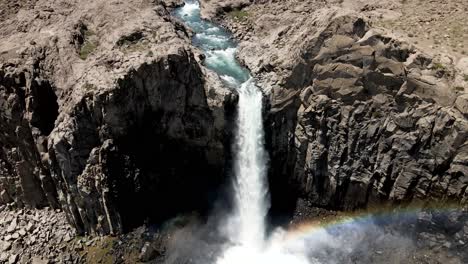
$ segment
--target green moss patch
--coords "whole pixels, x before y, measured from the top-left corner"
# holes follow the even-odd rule
[[[232,18],[238,20],[244,20],[248,18],[249,16],[248,12],[244,10],[236,10],[238,9],[231,11],[227,14]]]
[[[98,41],[97,40],[94,32],[90,30],[84,30],[83,35],[84,41],[80,48],[79,52],[79,56],[82,60],[86,60],[90,54],[94,52],[96,49],[98,45]]]

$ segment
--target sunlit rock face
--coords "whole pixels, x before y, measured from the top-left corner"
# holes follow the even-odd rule
[[[173,4],[96,1],[89,5],[73,4],[56,5],[47,1],[38,1],[37,6],[56,11],[48,20],[31,24],[24,22],[36,12],[32,9],[23,10],[31,16],[14,16],[1,23],[8,29],[24,23],[22,33],[10,29],[9,41],[2,41],[0,45],[0,140],[0,206],[8,204],[14,207],[61,207],[79,233],[120,233],[147,222],[159,222],[185,211],[207,211],[224,176],[225,146],[229,146],[229,122],[237,96],[221,84],[219,77],[207,71],[199,62],[199,52],[192,48],[187,30],[172,18],[166,7],[179,5]],[[9,52],[20,49],[21,53]]]
[[[168,0],[161,3],[126,1],[89,1],[85,4],[40,0],[36,7],[0,18],[4,33],[0,46],[0,205],[63,208],[80,233],[119,233],[148,221],[159,221],[185,211],[196,210],[204,212],[212,205],[233,157],[231,152],[237,97],[233,87],[249,78],[247,72],[236,66],[236,55],[251,70],[268,99],[264,99],[266,146],[270,155],[268,177],[272,201],[271,212],[281,215],[295,207],[298,196],[320,206],[341,209],[353,209],[381,202],[448,200],[467,203],[466,93],[456,90],[447,71],[438,70],[432,59],[408,44],[371,28],[354,14],[329,7],[322,9],[311,6],[312,1],[303,1],[293,8],[285,7],[282,1],[202,1],[202,9],[214,7],[211,17],[247,7],[249,23],[242,21],[232,31],[243,40],[238,51],[226,31],[193,34],[172,17],[167,9],[181,5],[181,1]],[[190,42],[191,35],[195,35],[193,44],[202,46],[195,49]],[[218,69],[219,77],[204,66]]]
[[[389,200],[397,203],[415,200],[449,200],[466,203],[467,194],[465,190],[468,168],[465,159],[468,150],[464,147],[468,125],[465,117],[453,107],[454,94],[449,91],[445,79],[430,85],[419,80],[427,78],[421,71],[424,61],[416,52],[399,45],[397,41],[388,40],[369,31],[365,36],[352,35],[358,42],[350,42],[346,48],[333,49],[341,44],[339,35],[328,39],[310,66],[310,81],[305,81],[296,98],[297,122],[294,128],[294,149],[296,160],[294,164],[294,179],[301,187],[302,192],[316,204],[338,208],[352,209]],[[360,57],[363,50],[368,50],[370,55]],[[438,94],[432,97],[424,93],[433,93]]]
[[[293,208],[297,197],[303,197],[320,206],[339,209],[356,209],[383,202],[398,204],[415,201],[452,201],[467,204],[467,177],[466,148],[468,124],[461,102],[466,92],[456,90],[459,72],[448,64],[444,72],[437,68],[435,60],[412,45],[381,29],[373,29],[353,9],[321,4],[314,1],[297,3],[294,8],[289,8],[287,2],[272,1],[268,3],[255,3],[243,9],[244,17],[238,18],[232,12],[217,17],[240,39],[238,56],[258,80],[259,85],[269,96],[269,113],[266,118],[267,147],[270,154],[270,167],[269,176],[273,213],[281,215]]]

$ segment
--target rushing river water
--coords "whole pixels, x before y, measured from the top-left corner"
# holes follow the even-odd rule
[[[234,153],[235,161],[235,174],[234,195],[235,207],[233,211],[227,218],[228,235],[231,243],[236,246],[227,249],[225,256],[220,259],[217,263],[236,263],[248,253],[249,255],[264,251],[265,231],[265,219],[269,205],[267,198],[268,189],[266,185],[266,156],[264,148],[264,137],[262,113],[262,94],[247,70],[239,64],[235,56],[236,50],[236,44],[224,29],[200,18],[200,8],[198,2],[187,1],[184,6],[178,9],[175,13],[182,20],[194,31],[193,44],[202,49],[206,56],[205,63],[208,68],[216,72],[231,88],[236,89],[239,95]]]
[[[206,57],[204,62],[207,67],[217,73],[227,86],[237,90],[239,95],[234,153],[235,160],[234,209],[230,215],[226,216],[225,227],[229,242],[217,261],[218,264],[279,263],[304,263],[298,257],[284,253],[282,249],[278,248],[266,238],[266,217],[269,206],[268,195],[268,188],[266,182],[266,155],[264,147],[264,137],[262,111],[262,94],[260,90],[246,68],[242,67],[236,59],[236,44],[224,29],[201,18],[199,3],[195,1],[186,1],[185,5],[175,11],[175,15],[181,19],[194,31],[193,44],[203,50]]]
[[[222,232],[227,238],[223,245],[213,247],[220,251],[214,253],[215,258],[195,263],[210,264],[278,264],[397,263],[409,263],[405,261],[413,253],[415,248],[412,240],[400,235],[385,231],[377,222],[394,223],[409,221],[402,226],[412,226],[419,210],[409,213],[399,213],[391,212],[379,216],[365,215],[325,224],[305,223],[286,232],[279,228],[267,235],[266,230],[266,215],[269,207],[268,194],[268,187],[266,183],[266,153],[264,147],[264,137],[262,113],[262,94],[247,69],[241,66],[236,58],[236,42],[232,40],[229,33],[222,28],[208,21],[201,19],[199,2],[187,0],[183,7],[176,9],[174,14],[194,31],[193,44],[201,49],[206,56],[204,63],[206,67],[217,73],[227,86],[237,91],[239,95],[234,152],[234,165],[235,175],[233,192],[234,208],[223,220]],[[378,253],[376,258],[372,252],[379,252],[383,248],[388,248],[388,255]],[[197,253],[212,255],[212,250]],[[198,247],[197,243],[186,243],[191,247]],[[353,261],[354,256],[358,256],[359,262]],[[183,263],[194,263],[192,260]]]
[[[239,97],[237,112],[237,127],[235,143],[235,197],[235,209],[229,217],[228,225],[232,227],[232,231],[230,235],[232,242],[253,248],[261,245],[265,235],[265,218],[268,208],[268,203],[266,199],[265,170],[266,172],[265,153],[263,143],[262,94],[246,69],[239,64],[235,57],[236,45],[224,29],[212,23],[201,19],[199,6],[198,2],[186,2],[184,6],[175,12],[195,33],[193,39],[193,44],[202,49],[206,56],[205,63],[208,68],[216,72],[224,80],[225,84],[237,90]]]
[[[175,11],[175,15],[181,19],[186,25],[192,29],[195,34],[192,40],[193,44],[203,50],[205,55],[206,55],[205,64],[208,68],[216,72],[222,79],[226,81],[228,85],[234,88],[240,86],[251,78],[249,72],[239,64],[235,56],[236,50],[236,44],[231,38],[229,33],[222,28],[208,21],[201,19],[199,3],[196,1],[186,1],[185,5]]]

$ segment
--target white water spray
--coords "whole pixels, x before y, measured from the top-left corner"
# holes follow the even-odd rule
[[[262,94],[255,85],[252,79],[242,84],[238,90],[239,94],[237,126],[236,137],[235,171],[236,175],[235,186],[235,209],[232,216],[232,226],[236,229],[232,237],[235,243],[253,248],[257,248],[262,246],[265,236],[265,218],[269,205],[266,198],[267,193],[267,189],[265,181],[266,165],[266,157],[263,144],[264,138],[262,112]]]
[[[267,240],[266,235],[266,216],[269,208],[268,195],[268,189],[266,181],[266,153],[264,147],[264,136],[262,112],[263,100],[263,95],[246,69],[241,66],[236,59],[235,54],[237,48],[235,43],[230,38],[229,34],[219,27],[200,18],[200,8],[198,2],[187,0],[185,6],[179,9],[176,15],[195,31],[194,44],[203,49],[206,56],[205,65],[216,72],[225,81],[226,85],[237,90],[239,95],[237,114],[237,121],[235,141],[235,151],[234,210],[228,217],[226,224],[223,228],[229,237],[230,242],[227,246],[226,250],[218,260],[217,264],[280,263],[288,262],[292,264],[305,263],[289,253],[276,238],[281,236],[273,236]]]
[[[237,90],[239,95],[235,141],[234,166],[235,171],[234,188],[234,208],[221,227],[222,234],[228,236],[228,241],[215,247],[217,251],[203,249],[206,237],[187,243],[187,237],[180,238],[184,247],[189,247],[190,261],[178,261],[175,254],[175,261],[167,263],[228,264],[321,264],[356,263],[349,256],[354,253],[361,257],[363,252],[372,252],[386,245],[392,249],[393,245],[397,245],[411,252],[411,243],[401,237],[386,234],[378,227],[365,221],[355,221],[337,225],[331,229],[319,228],[313,232],[307,231],[291,238],[288,233],[279,228],[270,234],[266,235],[266,215],[269,207],[268,192],[266,181],[266,155],[264,147],[264,137],[262,113],[262,94],[247,70],[240,65],[235,57],[237,46],[227,31],[217,25],[201,19],[199,2],[193,0],[186,0],[186,5],[178,9],[173,13],[195,32],[192,42],[206,54],[204,62],[206,67],[216,72],[227,87]],[[198,256],[202,255],[200,259],[192,259],[193,255]],[[377,263],[371,259],[366,263]],[[203,227],[211,229],[210,225]]]

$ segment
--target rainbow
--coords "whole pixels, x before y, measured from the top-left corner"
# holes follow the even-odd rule
[[[380,222],[388,222],[394,220],[416,219],[419,213],[423,212],[430,213],[434,213],[434,212],[447,214],[453,212],[464,212],[468,213],[468,207],[452,204],[446,204],[442,205],[437,205],[421,207],[422,206],[412,206],[396,208],[384,208],[373,210],[349,212],[345,213],[339,213],[333,216],[327,216],[320,219],[315,218],[310,220],[290,225],[286,230],[285,240],[296,240],[312,236],[316,233],[334,229],[358,224],[362,225]]]

